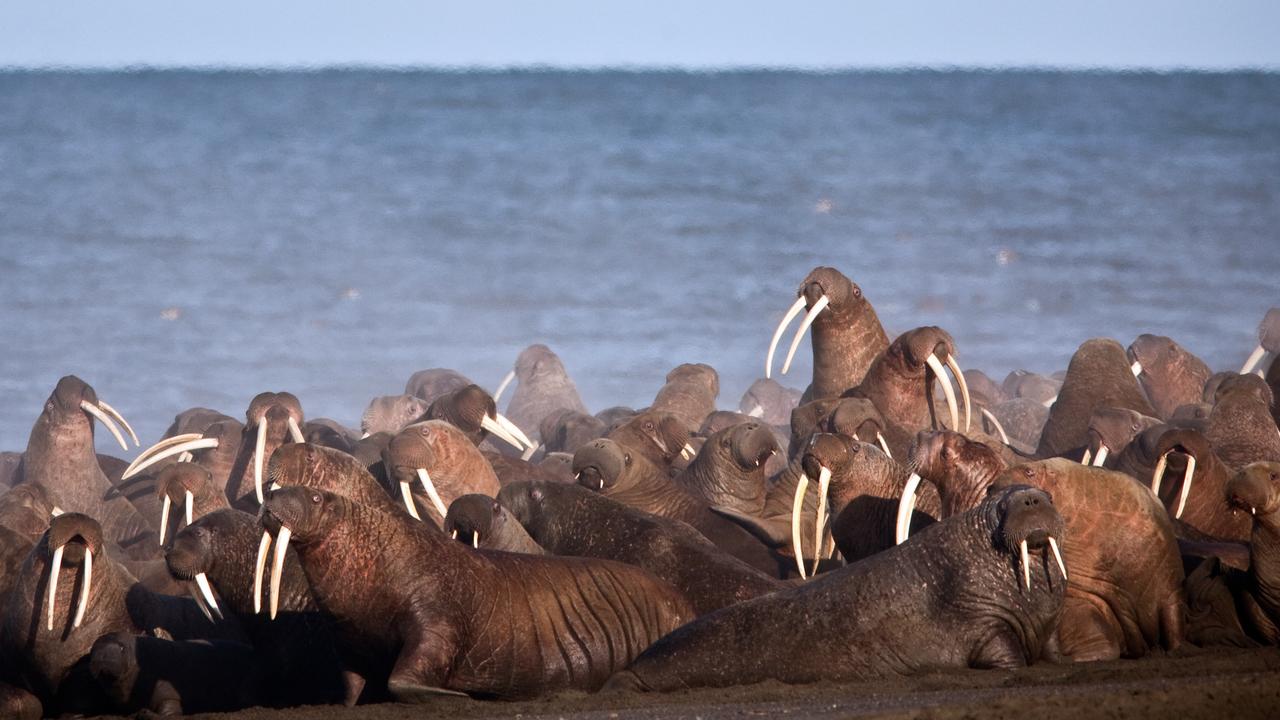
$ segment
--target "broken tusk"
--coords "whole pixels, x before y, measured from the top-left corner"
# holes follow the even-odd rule
[[[116,424],[109,415],[100,408],[86,400],[80,403],[80,407],[85,411],[100,421],[111,433],[123,449],[127,452],[129,448]]]
[[[927,365],[931,368],[942,387],[947,404],[951,421],[950,429],[959,432],[959,414],[954,389],[935,353],[931,353],[926,359]]]
[[[896,520],[895,539],[895,544],[902,544],[909,536],[911,518],[916,504],[916,493],[922,477],[913,472],[908,478],[899,502]]]
[[[799,478],[796,491],[793,500],[791,523],[793,551],[801,579],[806,579],[807,575],[804,565],[804,558],[802,550],[801,531],[801,514],[804,496],[809,482],[807,476],[802,473]]]
[[[425,468],[417,468],[417,474],[424,489],[441,518],[441,522],[447,515],[447,507],[443,502],[428,473]]]
[[[287,526],[281,525],[276,541],[270,586],[269,609],[269,617],[273,620],[277,617],[279,598],[279,594],[283,572],[283,566],[291,535],[291,531]]]
[[[1089,448],[1087,446],[1081,458],[1080,463],[1082,465],[1089,465],[1091,461],[1092,455],[1092,450]]]
[[[786,374],[803,337],[816,318],[827,306],[830,302],[829,297],[824,294],[820,298],[813,306],[805,316],[798,329],[791,345],[787,356],[782,367],[781,374]]]
[[[495,406],[506,389],[515,377],[515,372],[513,368],[503,378],[493,396]]]
[[[971,400],[966,380],[960,367],[953,354],[948,353],[946,364],[955,378],[960,390],[964,407],[964,433],[969,433],[971,425]]]
[[[785,314],[776,329],[771,340],[766,358],[765,378],[771,378],[771,367],[778,343],[786,328],[805,306],[805,299],[799,296]]]
[[[692,460],[696,455],[696,451],[691,444],[685,443],[680,451],[680,456],[686,460]]]

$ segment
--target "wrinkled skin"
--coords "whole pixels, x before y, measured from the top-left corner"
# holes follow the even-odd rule
[[[710,436],[696,457],[676,479],[676,483],[712,506],[730,509],[743,514],[758,515],[763,511],[765,499],[765,463],[781,451],[771,429],[756,421],[747,423],[731,426]]]
[[[812,381],[802,396],[801,403],[819,399],[838,397],[848,390],[860,384],[875,358],[888,347],[889,341],[874,309],[859,287],[835,268],[819,266],[813,269],[802,282],[796,295],[805,300],[805,314],[824,296],[828,296],[829,304],[815,319],[810,329],[813,358]],[[791,336],[784,334],[784,343]]]
[[[400,499],[389,494],[363,466],[358,459],[331,449],[309,444],[293,444],[282,447],[272,455],[268,469],[268,485],[273,483],[283,487],[296,486],[323,490],[344,496],[356,502],[390,512],[406,512]]]
[[[698,429],[706,416],[715,411],[715,402],[719,392],[719,374],[709,365],[698,363],[679,365],[667,374],[665,385],[658,391],[649,411],[670,413],[680,420],[691,433]]]
[[[1063,384],[1061,380],[1024,370],[1014,370],[1007,375],[1001,386],[1006,396],[1011,399],[1022,398],[1036,402],[1046,406],[1050,405],[1058,395]]]
[[[359,437],[332,420],[322,418],[318,420],[309,420],[301,427],[305,442],[332,448],[347,453],[352,452]]]
[[[243,429],[237,453],[230,470],[225,488],[226,495],[232,506],[248,511],[256,510],[258,506],[254,477],[254,457],[259,423],[266,423],[267,431],[263,458],[264,468],[276,449],[292,442],[287,422],[291,417],[300,427],[305,422],[302,409],[297,397],[287,392],[263,392],[253,398],[246,411],[246,423]]]
[[[469,547],[478,547],[486,549],[539,555],[546,554],[546,550],[533,539],[515,516],[505,507],[492,497],[478,494],[460,496],[450,504],[444,523],[444,532],[452,538]],[[527,481],[521,481],[514,485],[528,485]]]
[[[487,449],[482,449],[481,454],[490,465],[500,485],[504,486],[513,482],[539,480],[556,481],[571,483],[575,482],[568,472],[562,477],[555,474],[552,470],[542,467],[532,459],[527,461]]]
[[[381,396],[372,399],[362,415],[360,427],[363,435],[381,432],[397,433],[406,426],[414,422],[426,413],[429,406],[427,402],[416,396],[406,394],[402,395]]]
[[[1270,389],[1262,379],[1252,375],[1238,375],[1223,380],[1216,391],[1214,407],[1208,420],[1206,435],[1218,456],[1229,468],[1238,468],[1258,461],[1280,461],[1280,433],[1271,414],[1274,399]]]
[[[610,685],[658,692],[694,687],[746,684],[772,679],[788,683],[855,680],[916,674],[947,667],[1016,668],[1053,654],[1053,631],[1062,610],[1065,583],[1046,545],[1048,537],[1062,538],[1063,524],[1047,494],[1022,486],[993,495],[976,509],[933,526],[902,545],[799,586],[735,605],[695,621],[655,643]],[[1031,548],[1031,589],[1024,587],[1018,549],[1024,538]]]
[[[1010,399],[1005,393],[1003,388],[981,370],[973,369],[965,369],[963,373],[969,388],[974,407],[980,406],[989,408]]]
[[[1127,475],[1140,484],[1149,487],[1154,469],[1160,456],[1159,443],[1164,434],[1170,430],[1172,426],[1165,424],[1159,424],[1141,431],[1115,458],[1114,469]],[[1172,455],[1169,460],[1170,466],[1168,472],[1174,477],[1181,477],[1181,459]]]
[[[559,452],[552,452],[546,454],[538,463],[539,469],[547,473],[548,478],[555,481],[571,484],[576,482],[572,471],[573,455],[569,453]]]
[[[214,423],[224,421],[235,421],[232,417],[208,408],[196,407],[178,413],[162,437],[167,438],[186,433],[203,433]]]
[[[1200,401],[1202,391],[1212,372],[1204,362],[1167,337],[1142,333],[1127,349],[1128,360],[1140,363],[1142,369],[1138,379],[1158,417],[1167,420],[1179,406]]]
[[[1088,440],[1088,421],[1096,410],[1107,407],[1133,410],[1143,415],[1152,416],[1156,414],[1132,374],[1129,361],[1124,348],[1112,339],[1096,338],[1084,342],[1072,357],[1058,398],[1052,405],[1036,451],[1038,457],[1052,457],[1083,448]]]
[[[1203,535],[1203,539],[1237,542],[1247,542],[1250,534],[1250,518],[1233,511],[1224,489],[1234,473],[1219,459],[1205,436],[1196,430],[1173,428],[1162,435],[1156,449],[1156,458],[1170,451],[1178,453],[1168,456],[1166,470],[1160,486],[1159,496],[1170,517],[1175,517],[1183,490],[1183,479],[1186,466],[1185,455],[1197,458],[1191,486],[1179,524],[1189,526]]]
[[[1184,637],[1186,605],[1183,589],[1184,571],[1171,521],[1160,504],[1147,489],[1111,471],[1081,465],[1061,457],[1012,467],[991,485],[996,490],[1023,483],[1049,492],[1067,525],[1061,549],[1069,574],[1066,602],[1058,632],[1061,653],[1077,662],[1143,656],[1155,648],[1178,649]]]
[[[245,645],[229,643],[180,642],[116,632],[101,636],[94,644],[89,656],[89,673],[109,702],[107,707],[113,712],[130,713],[145,709],[162,716],[179,716],[185,713],[212,712],[228,712],[259,704],[261,690],[258,686],[252,649]]]
[[[433,420],[411,425],[396,436],[383,453],[383,462],[390,480],[389,492],[397,499],[401,499],[401,483],[407,483],[412,492],[419,516],[432,521],[436,527],[443,527],[444,518],[423,489],[417,471],[418,467],[426,470],[446,508],[455,498],[475,492],[495,497],[500,486],[492,467],[475,445],[461,430],[444,421]]]
[[[21,477],[18,471],[22,461],[22,453],[9,451],[0,452],[0,491],[13,486]]]
[[[790,422],[791,432],[789,450],[790,458],[798,457],[807,448],[811,436],[816,432],[838,433],[864,442],[877,442],[877,433],[884,434],[886,422],[870,399],[857,397],[814,401],[798,407],[792,414]]]
[[[990,486],[1008,467],[1000,455],[984,443],[971,440],[961,434],[950,431],[926,432],[919,433],[909,454],[910,464],[922,479],[935,487],[940,499],[940,519],[951,517],[978,506],[986,495]]]
[[[451,369],[433,368],[415,372],[406,383],[404,394],[416,396],[429,404],[437,398],[466,386],[474,383],[467,377]]]
[[[608,432],[605,437],[643,456],[656,466],[664,468],[671,467],[680,455],[681,448],[690,441],[690,432],[683,422],[669,413],[646,411],[630,418]]]
[[[784,386],[772,379],[759,378],[753,382],[740,400],[738,408],[741,413],[757,418],[770,425],[784,426],[789,423],[791,413],[798,405],[802,392]]]
[[[772,435],[779,451],[769,455],[762,466],[766,477],[774,475],[786,468],[787,460],[783,451],[789,442],[786,427],[764,425],[759,419],[740,413],[728,411],[717,411],[707,416],[697,435],[690,439],[690,445],[700,451],[710,436],[732,427],[745,424],[755,424],[764,426]],[[684,468],[679,468],[679,472],[685,472],[693,461],[680,458],[677,462],[677,469],[680,461],[685,463]]]
[[[272,531],[289,526],[304,571],[321,607],[338,620],[340,650],[350,670],[370,680],[385,678],[392,696],[399,702],[429,702],[442,693],[465,693],[479,697],[512,698],[532,697],[567,689],[595,690],[652,642],[693,617],[688,602],[666,583],[637,568],[605,561],[469,550],[402,514],[387,513],[326,492],[300,487],[275,490],[264,506],[263,525]]]
[[[1251,521],[1250,548],[1250,568],[1247,574],[1235,572],[1232,584],[1238,614],[1252,637],[1269,644],[1280,644],[1280,463],[1261,462],[1251,464],[1240,470],[1228,483],[1224,490],[1227,501]]]
[[[579,447],[587,442],[603,436],[607,429],[605,423],[597,417],[570,410],[562,410],[544,417],[539,429],[546,452],[563,452],[571,454]]]
[[[783,583],[726,554],[687,524],[634,509],[581,487],[542,483],[521,483],[505,487],[498,499],[544,548],[557,555],[598,558],[619,561],[645,569],[679,590],[691,603],[699,615],[783,588]]]
[[[202,439],[218,439],[217,447],[200,449],[192,451],[192,462],[196,463],[208,470],[216,487],[225,495],[228,482],[241,451],[241,441],[245,433],[245,425],[234,420],[222,420],[212,424],[203,431]],[[252,443],[248,452],[252,453]]]
[[[1091,415],[1088,425],[1088,441],[1087,445],[1092,457],[1096,458],[1101,448],[1105,446],[1108,450],[1108,456],[1103,466],[1115,469],[1116,461],[1134,438],[1144,431],[1161,423],[1160,419],[1144,416],[1133,410],[1109,407],[1096,409]]]
[[[524,349],[517,358],[515,365],[516,385],[505,415],[533,440],[539,442],[539,425],[545,416],[557,410],[568,409],[585,414],[589,414],[559,357],[543,344],[534,344]]]

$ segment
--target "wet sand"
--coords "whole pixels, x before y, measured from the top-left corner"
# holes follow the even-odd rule
[[[593,695],[567,694],[544,700],[524,702],[487,702],[450,698],[422,706],[387,704],[353,708],[311,707],[282,710],[253,709],[230,714],[211,714],[198,717],[243,720],[266,720],[448,718],[705,718],[804,717],[833,718],[1016,718],[1020,720],[1066,718],[1197,720],[1201,718],[1274,718],[1280,716],[1280,649],[1263,648],[1250,650],[1198,651],[1134,660],[1063,665],[1042,664],[1016,671],[955,671],[889,681],[798,686],[770,683],[727,689],[704,689],[665,694],[606,692]]]

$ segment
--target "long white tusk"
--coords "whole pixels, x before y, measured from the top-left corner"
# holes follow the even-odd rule
[[[1063,559],[1056,541],[1053,537],[1049,537],[1048,540],[1050,547],[1055,557],[1056,561],[1064,580],[1068,579],[1067,571]]]
[[[409,514],[416,520],[422,520],[416,509],[415,503],[412,498],[409,481],[401,481],[399,484],[405,506]]]
[[[134,443],[135,447],[140,447],[140,442],[135,432],[125,418],[114,408],[104,401],[98,400],[98,407],[118,421],[124,428]]]
[[[214,614],[217,615],[218,619],[223,619],[223,615],[217,603],[206,575],[204,572],[196,574],[195,579],[198,587]]]
[[[496,405],[505,390],[515,377],[515,372],[513,368],[504,376],[493,396],[494,401]]]
[[[163,496],[162,505],[162,512],[159,535],[159,543],[162,548],[166,538],[170,512],[171,510],[171,500],[167,493]]]
[[[472,545],[474,549],[478,549],[479,536],[478,532],[473,530]]]
[[[1095,467],[1102,467],[1108,455],[1109,451],[1107,445],[1100,445],[1099,449],[1091,464]]]
[[[692,460],[696,455],[696,451],[690,443],[685,443],[680,450],[681,457],[686,460]]]
[[[264,530],[260,543],[255,563],[254,590],[253,604],[255,615],[261,612],[261,601],[263,581],[268,550],[272,541],[270,534]]]
[[[273,560],[272,575],[270,586],[269,609],[269,616],[273,621],[277,615],[279,599],[279,594],[285,558],[291,535],[291,530],[287,527],[282,525],[278,533]]]
[[[417,473],[423,487],[442,519],[447,516],[447,509],[436,489],[426,469],[424,468],[418,468]]]
[[[1196,458],[1192,455],[1186,453],[1186,467],[1184,473],[1182,486],[1178,506],[1175,515],[1175,519],[1179,519],[1183,513],[1191,489],[1193,476],[1196,464]]]
[[[81,402],[80,406],[83,410],[99,420],[111,433],[120,445],[126,452],[129,449],[119,429],[109,415],[101,409],[86,400]]]
[[[1089,448],[1087,446],[1080,461],[1080,465],[1089,465],[1091,461],[1092,455],[1092,450]]]
[[[812,574],[816,576],[819,563],[821,558],[823,545],[823,532],[825,528],[827,511],[827,494],[831,477],[831,470],[824,466],[820,466],[818,485],[819,499],[815,519],[815,551]]]
[[[255,444],[254,457],[254,480],[256,497],[260,505],[264,503],[264,497],[262,475],[265,451],[265,447],[267,434],[266,419],[264,415],[259,421]]]
[[[942,387],[948,406],[951,423],[950,429],[959,432],[959,416],[954,389],[949,379],[943,369],[942,363],[937,359],[936,354],[932,353],[926,359],[926,363],[934,372]]]
[[[1007,445],[1010,444],[1009,438],[1001,424],[995,416],[984,407],[980,409],[984,416],[990,421],[997,431],[1003,443]]]
[[[81,624],[85,615],[89,600],[92,581],[93,557],[92,551],[86,546],[85,552],[82,563],[83,567],[82,585],[73,622],[73,628],[78,628]]]
[[[501,413],[496,413],[495,421],[508,431],[511,436],[515,438],[528,448],[532,449],[537,447],[537,443],[535,443],[512,421]]]
[[[899,502],[896,520],[895,539],[895,544],[902,544],[909,536],[911,518],[916,504],[916,493],[922,478],[916,473],[911,473],[905,485]]]
[[[198,435],[196,439],[173,445],[161,451],[155,453],[133,466],[122,475],[122,479],[127,479],[140,473],[151,466],[169,457],[193,450],[219,447],[219,440],[215,438],[204,438]]]
[[[193,494],[191,490],[186,490],[184,494],[185,508],[184,514],[186,525],[191,525],[193,521]]]
[[[804,564],[804,558],[802,550],[801,531],[801,514],[804,496],[809,482],[806,475],[801,473],[793,501],[791,523],[793,551],[801,579],[806,579],[807,575]]]
[[[771,367],[778,343],[786,328],[805,306],[805,298],[799,297],[788,310],[777,327],[774,333],[770,343],[766,358],[766,367],[765,378],[771,378]]]
[[[814,305],[805,316],[800,325],[794,337],[780,373],[785,375],[789,370],[790,365],[804,335],[822,310],[826,308],[830,301],[828,296],[824,294]]]
[[[147,458],[150,454],[171,446],[180,444],[201,438],[203,436],[199,433],[186,433],[163,439],[154,444],[147,449],[142,451],[126,468],[122,476],[126,478],[131,476],[135,466]]]
[[[53,631],[53,620],[55,612],[56,594],[57,586],[63,558],[64,546],[60,546],[55,549],[50,567],[51,568],[50,579],[48,585],[48,611],[47,630]]]
[[[953,354],[949,354],[946,363],[950,369],[958,384],[963,401],[965,422],[964,423],[964,432],[969,433],[971,425],[971,400],[966,380]]]
[[[877,431],[877,440],[882,450],[883,450],[887,457],[892,458],[893,457],[887,444],[886,440],[881,432]]]
[[[1260,343],[1247,359],[1239,374],[1248,374],[1254,371],[1254,369],[1264,364],[1264,361],[1268,353]]]
[[[296,420],[290,415],[287,420],[289,432],[294,442],[299,443],[305,443],[305,439],[301,430]]]
[[[1141,363],[1135,359],[1131,366],[1131,371],[1134,376],[1137,377],[1140,375],[1143,369]]]
[[[214,619],[203,599],[195,587],[189,587],[188,590],[190,596],[202,613],[210,623],[214,623]]]
[[[495,436],[512,446],[518,451],[524,452],[525,446],[494,420],[486,415],[483,415],[481,421],[481,427]]]
[[[1152,476],[1151,487],[1152,492],[1158,496],[1167,464],[1167,457],[1170,451],[1166,451],[1159,459]]]
[[[1029,561],[1028,544],[1026,539],[1023,539],[1020,544],[1021,558],[1023,574],[1027,590],[1031,590],[1030,566]]]

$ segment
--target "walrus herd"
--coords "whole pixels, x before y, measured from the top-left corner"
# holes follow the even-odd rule
[[[674,366],[648,407],[587,410],[559,357],[542,344],[524,350],[495,394],[448,368],[419,371],[399,394],[372,398],[357,431],[327,419],[306,420],[301,399],[287,392],[263,392],[250,400],[242,420],[205,407],[180,412],[163,437],[128,461],[95,453],[95,424],[100,423],[125,450],[142,445],[123,415],[75,375],[61,378],[36,417],[25,451],[0,454],[0,718],[138,711],[171,714],[313,704],[428,703],[443,695],[520,700],[564,691],[653,692],[762,682],[858,681],[950,668],[1013,668],[1039,662],[1083,662],[1220,646],[1280,644],[1280,308],[1268,312],[1241,372],[1216,372],[1170,338],[1143,334],[1126,347],[1110,339],[1087,339],[1059,375],[1012,371],[1002,383],[959,363],[957,342],[942,328],[924,325],[890,339],[863,290],[835,268],[818,267],[806,277],[767,346],[765,371],[732,411],[719,410],[720,377],[709,364]],[[805,388],[788,388],[773,379],[778,347],[787,373],[806,335],[811,338],[813,376]],[[498,403],[515,382],[505,414]]]

